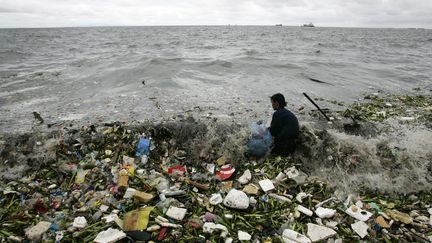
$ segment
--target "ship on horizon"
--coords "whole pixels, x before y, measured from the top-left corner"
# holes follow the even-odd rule
[[[300,27],[315,27],[313,23],[311,22],[308,24],[304,24]]]

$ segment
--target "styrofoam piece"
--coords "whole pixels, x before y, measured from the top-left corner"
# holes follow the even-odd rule
[[[116,221],[114,220],[118,219],[118,215],[114,213],[110,213],[112,214],[103,217],[102,219],[104,219],[106,223],[110,223]]]
[[[289,202],[291,202],[291,199],[287,197],[279,195],[273,193],[269,193],[269,196],[280,201]]]
[[[40,240],[42,236],[50,227],[52,223],[50,222],[44,221],[40,221],[39,223],[34,226],[30,228],[25,231],[25,234],[28,239],[32,241],[36,241]]]
[[[337,232],[327,227],[314,224],[310,223],[308,223],[307,226],[307,235],[312,242],[316,242],[319,241],[324,240],[337,234]]]
[[[358,200],[355,204],[356,206],[362,209],[364,205],[362,201]]]
[[[287,179],[288,177],[285,173],[281,172],[279,172],[279,173],[274,180],[276,182],[274,183],[279,183]]]
[[[349,215],[357,219],[357,220],[366,221],[372,216],[372,213],[369,212],[365,210],[363,210],[359,208],[355,205],[353,205],[346,209],[348,210],[344,211]]]
[[[76,228],[85,228],[87,225],[87,221],[85,217],[80,216],[75,218],[72,226]]]
[[[221,231],[220,235],[223,239],[224,238],[228,235],[228,230],[224,225],[212,223],[210,222],[205,222],[203,226],[203,232],[206,233],[211,233]]]
[[[187,209],[183,208],[173,207],[175,206],[170,206],[166,213],[167,216],[174,219],[179,220],[183,220],[187,212]]]
[[[157,224],[158,223],[159,224],[164,223],[168,223],[169,221],[169,220],[159,215],[160,216],[157,216],[155,220]]]
[[[118,241],[124,238],[126,238],[126,234],[122,231],[117,229],[109,228],[105,231],[103,231],[99,233],[98,234],[94,240],[95,243],[113,243]]]
[[[209,203],[212,205],[217,205],[223,202],[223,199],[221,194],[217,193],[214,194],[213,193],[209,200]]]
[[[299,176],[299,172],[295,167],[291,167],[287,169],[286,168],[285,172],[288,178],[292,179],[298,176]]]
[[[311,194],[307,194],[303,192],[301,192],[296,195],[296,200],[301,203],[302,203],[302,200],[307,197],[311,196]]]
[[[256,205],[258,203],[256,199],[254,197],[250,197],[249,199],[249,203],[252,205]]]
[[[362,238],[363,238],[368,235],[368,233],[367,231],[369,227],[367,224],[362,221],[358,221],[355,223],[351,224],[351,228]]]
[[[292,243],[290,242],[297,243],[310,243],[311,241],[308,237],[290,229],[285,229],[282,234],[282,237],[285,243]]]
[[[132,198],[134,194],[137,190],[132,188],[127,188],[123,197],[125,199],[130,199]]]
[[[225,206],[232,208],[241,209],[245,209],[249,207],[249,199],[247,195],[243,192],[235,189],[231,189],[228,193],[223,202]]]
[[[102,205],[101,204],[100,209],[102,212],[106,212],[109,208],[110,207],[106,205]]]
[[[233,238],[230,237],[226,239],[225,242],[226,243],[232,243],[233,242]]]
[[[329,202],[333,200],[333,198],[331,197],[317,204],[315,207],[318,208]]]
[[[265,192],[275,189],[274,185],[272,181],[268,179],[264,179],[264,180],[259,181],[259,184],[262,190]]]
[[[163,223],[159,223],[162,227],[171,228],[182,228],[182,227],[181,225],[167,222]]]
[[[313,215],[313,212],[307,208],[301,205],[298,205],[297,207],[297,211],[298,211],[306,215],[311,216]]]
[[[251,235],[249,233],[239,230],[238,233],[238,238],[240,241],[245,240],[243,241],[247,241],[251,240]]]
[[[149,227],[147,227],[146,231],[151,232],[153,232],[159,230],[161,227],[159,225],[155,224],[156,225],[153,225]]]
[[[246,184],[252,179],[252,175],[249,169],[247,169],[243,174],[243,175],[239,177],[238,181],[242,184]]]
[[[330,221],[328,222],[324,225],[330,228],[337,229],[337,225],[340,224],[336,221]]]
[[[336,212],[336,210],[327,208],[319,207],[315,210],[316,215],[321,218],[329,218],[333,217]]]

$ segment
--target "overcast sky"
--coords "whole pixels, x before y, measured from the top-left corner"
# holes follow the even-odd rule
[[[248,25],[272,25],[276,24],[291,25],[298,25],[311,22],[318,26],[365,27],[415,27],[432,28],[432,0],[0,0],[0,28],[9,27],[50,27],[83,26],[165,25],[225,25],[229,24]]]

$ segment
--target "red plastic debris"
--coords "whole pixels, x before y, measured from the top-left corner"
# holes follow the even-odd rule
[[[51,208],[56,209],[58,209],[61,205],[61,198],[54,198],[51,203]]]
[[[157,239],[159,241],[163,240],[165,238],[168,228],[164,227],[165,228],[161,228],[159,235]]]
[[[187,171],[185,167],[178,165],[177,166],[169,167],[168,169],[168,173],[171,174],[175,173],[176,174],[180,175],[184,175]]]
[[[235,171],[235,168],[232,166],[228,164],[221,167],[220,170],[215,173],[216,178],[220,180],[224,180],[228,179],[232,176]]]
[[[38,199],[34,205],[34,209],[39,213],[44,214],[48,211],[48,209],[45,205],[44,201],[42,199]]]
[[[189,222],[188,220],[187,225],[189,225],[193,228],[197,229],[201,227],[200,224],[190,221]]]

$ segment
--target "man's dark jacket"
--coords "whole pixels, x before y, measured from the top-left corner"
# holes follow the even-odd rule
[[[293,113],[288,110],[284,108],[278,108],[274,113],[272,119],[270,130],[271,135],[274,137],[274,142],[275,146],[285,144],[289,142],[294,140],[298,136],[299,130],[299,125],[298,121],[296,117]]]

